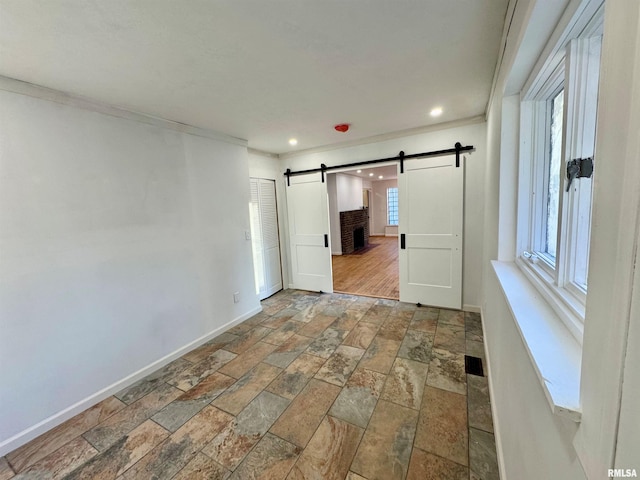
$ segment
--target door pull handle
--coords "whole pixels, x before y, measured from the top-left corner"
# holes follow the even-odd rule
[[[405,234],[401,234],[400,241],[401,245],[400,246],[401,249],[406,249],[406,241]]]

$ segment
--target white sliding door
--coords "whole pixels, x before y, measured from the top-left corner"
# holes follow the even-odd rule
[[[290,185],[286,187],[289,224],[289,232],[292,268],[292,282],[293,288],[304,290],[329,292],[333,291],[327,188],[327,184],[322,181],[321,173],[290,177]]]
[[[399,252],[400,300],[406,302],[460,309],[462,301],[463,189],[463,157],[460,167],[456,167],[455,154],[449,156],[415,159],[405,163],[405,173],[399,175],[399,220],[400,248]]]
[[[270,296],[282,289],[282,278],[277,213],[275,181],[263,179],[250,178],[251,190],[251,220],[252,240],[256,285],[256,289],[261,300]]]

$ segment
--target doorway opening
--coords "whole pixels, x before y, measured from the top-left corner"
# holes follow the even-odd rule
[[[303,290],[331,292],[335,290],[400,299],[404,302],[458,309],[462,308],[462,278],[464,171],[465,158],[460,152],[473,150],[473,146],[463,147],[458,141],[456,148],[406,155],[362,162],[354,162],[346,165],[296,171],[286,170],[290,257],[291,261],[292,285]],[[386,188],[386,210],[387,223],[383,221],[385,237],[399,234],[398,269],[398,295],[391,293],[353,292],[352,288],[333,283],[334,267],[338,275],[341,270],[337,264],[332,268],[332,258],[353,256],[343,255],[342,230],[339,226],[341,212],[362,210],[375,220],[377,195],[375,189],[382,182],[370,181],[373,201],[369,208],[364,207],[362,200],[363,178],[352,174],[338,174],[337,169],[346,172],[361,167],[359,174],[371,165],[390,164],[399,160],[395,165],[396,187]],[[356,184],[360,181],[360,191],[351,187],[346,200],[339,195],[338,182],[350,182]],[[398,225],[393,225],[391,212],[396,197]],[[340,208],[342,202],[350,203],[354,192],[355,205]],[[382,233],[374,220],[371,234]],[[380,270],[380,262],[376,262],[371,276]],[[354,286],[363,287],[363,282],[360,277]],[[346,274],[353,273],[353,268],[345,268]],[[375,173],[370,171],[366,177],[374,177]],[[376,179],[385,180],[382,173]],[[332,213],[328,214],[330,202]]]
[[[329,198],[329,208],[332,254],[333,288],[335,292],[399,300],[399,250],[397,226],[398,222],[398,193],[397,164],[327,174],[327,190]]]

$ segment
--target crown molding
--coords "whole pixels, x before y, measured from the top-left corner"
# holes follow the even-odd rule
[[[247,147],[249,141],[218,132],[158,117],[136,112],[79,96],[8,77],[0,76],[0,90],[33,97],[73,107],[91,111],[115,117],[142,123],[179,132],[212,139],[231,144]]]
[[[265,151],[249,147],[248,146],[247,150],[249,154],[251,154],[265,157],[275,159],[279,159],[280,157],[278,154]]]

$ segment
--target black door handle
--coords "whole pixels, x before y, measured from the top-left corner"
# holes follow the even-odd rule
[[[406,243],[405,234],[401,234],[400,241],[401,245],[400,246],[401,249],[406,249]]]
[[[323,245],[327,248],[329,247],[329,243],[328,234],[324,234],[324,244],[326,245]]]

